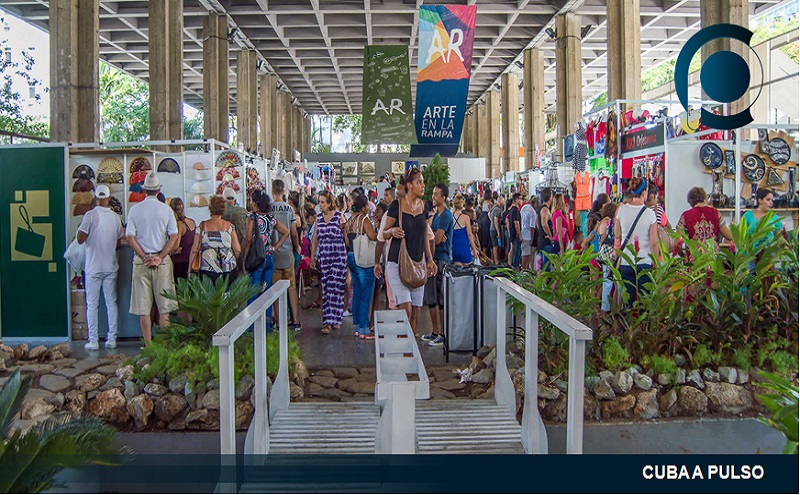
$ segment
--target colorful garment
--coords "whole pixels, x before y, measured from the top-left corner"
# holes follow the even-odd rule
[[[724,224],[724,220],[716,209],[710,206],[696,206],[682,213],[677,225],[677,227],[684,230],[691,239],[702,242],[711,239],[718,240],[720,229]]]
[[[330,221],[325,221],[323,214],[319,213],[317,217],[316,225],[318,240],[318,257],[323,296],[323,325],[341,325],[344,306],[344,293],[347,268],[346,248],[342,231],[340,224],[341,212],[336,211]]]
[[[576,188],[575,209],[579,211],[586,210],[590,210],[592,201],[589,190],[591,184],[589,171],[576,174],[575,178]]]
[[[247,217],[254,222],[254,228],[256,228],[265,246],[266,255],[269,256],[273,255],[273,247],[270,240],[277,221],[271,214],[265,214],[253,212],[247,214]]]
[[[201,254],[202,260],[201,271],[219,274],[227,273],[235,271],[237,267],[236,261],[232,249],[232,240],[235,227],[231,224],[229,228],[225,231],[200,231],[200,227],[197,227],[201,234]]]

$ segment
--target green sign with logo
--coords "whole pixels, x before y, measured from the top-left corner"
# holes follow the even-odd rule
[[[367,144],[417,144],[417,139],[414,125],[409,68],[408,46],[380,45],[367,45],[364,50],[363,87],[362,96],[362,129],[361,142]]]
[[[62,255],[66,247],[65,230],[65,149],[63,145],[46,146],[17,146],[0,148],[0,252],[0,336],[5,337],[68,337],[69,312],[68,307],[67,264]]]

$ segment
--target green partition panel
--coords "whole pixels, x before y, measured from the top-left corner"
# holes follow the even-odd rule
[[[0,148],[0,337],[68,337],[69,328],[67,265],[62,255],[66,248],[65,229],[65,146],[53,145],[14,146]]]

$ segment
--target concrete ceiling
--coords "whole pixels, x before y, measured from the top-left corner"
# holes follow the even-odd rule
[[[580,14],[583,29],[582,58],[583,98],[589,98],[606,90],[606,2],[599,0],[442,0],[425,2],[421,0],[184,0],[184,81],[186,102],[202,109],[202,28],[204,16],[211,10],[228,15],[232,35],[230,56],[231,111],[235,110],[236,82],[235,77],[236,53],[244,47],[258,50],[262,71],[273,71],[306,111],[313,114],[341,114],[360,113],[363,49],[366,44],[402,44],[410,47],[413,92],[417,57],[418,9],[422,3],[455,4],[473,4],[478,6],[474,43],[472,75],[468,103],[473,104],[490,88],[499,86],[499,77],[506,71],[521,71],[522,51],[529,47],[542,48],[545,56],[545,102],[551,112],[555,102],[555,44],[545,33],[546,27],[554,28],[556,14],[570,11]],[[145,81],[148,76],[148,9],[146,1],[130,0],[100,1],[100,53],[102,59]],[[678,53],[683,43],[700,28],[700,0],[641,0],[642,70]],[[0,0],[0,8],[29,21],[47,30],[49,1],[43,0]],[[786,0],[760,0],[749,2],[752,16]]]

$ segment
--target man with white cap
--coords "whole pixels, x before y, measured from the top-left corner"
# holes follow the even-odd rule
[[[150,172],[146,177],[142,188],[146,195],[145,201],[136,204],[130,209],[126,231],[128,241],[135,254],[133,262],[132,285],[130,312],[140,317],[140,324],[145,344],[151,341],[152,320],[150,314],[154,298],[159,312],[158,323],[161,328],[169,326],[169,313],[177,309],[177,302],[163,296],[164,291],[175,292],[172,261],[169,255],[178,241],[178,231],[176,219],[171,208],[167,205],[158,201],[157,196],[161,188],[158,178],[154,172]]]
[[[226,203],[226,208],[222,216],[223,219],[232,223],[243,246],[244,240],[242,236],[246,233],[247,215],[247,209],[236,205],[236,194],[233,188],[227,187],[222,191],[222,196]],[[237,265],[239,273],[244,273],[244,261],[243,257],[244,249],[237,259]]]
[[[108,321],[108,332],[105,344],[106,348],[116,348],[117,323],[118,317],[116,287],[118,268],[116,250],[124,234],[120,217],[109,208],[110,191],[107,185],[100,185],[95,189],[96,207],[85,214],[78,229],[77,240],[79,244],[86,244],[85,279],[88,331],[89,336],[85,349],[99,350],[98,319],[99,294],[102,287],[105,299]]]

